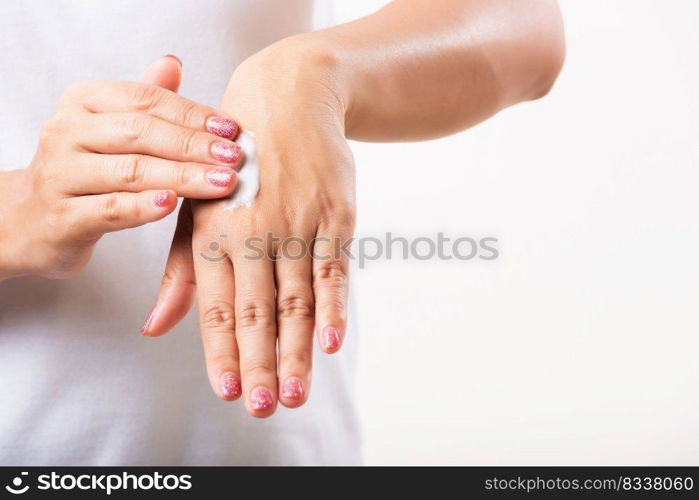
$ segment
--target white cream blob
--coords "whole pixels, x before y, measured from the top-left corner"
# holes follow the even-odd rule
[[[243,164],[238,173],[236,189],[229,197],[224,209],[235,209],[243,206],[247,207],[251,206],[259,191],[260,186],[259,175],[260,171],[256,153],[256,147],[254,139],[254,132],[242,129],[236,141],[244,154]]]

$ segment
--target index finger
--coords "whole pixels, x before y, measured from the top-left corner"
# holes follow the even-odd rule
[[[143,112],[181,126],[197,130],[205,130],[223,138],[233,139],[238,135],[239,128],[235,121],[213,108],[185,98],[172,91],[153,85],[135,82],[124,81],[90,82],[77,85],[72,90],[73,98],[79,101],[86,110],[95,113],[118,112]]]

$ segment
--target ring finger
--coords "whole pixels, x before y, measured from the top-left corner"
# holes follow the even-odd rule
[[[139,153],[171,160],[224,165],[237,168],[242,160],[242,151],[236,143],[221,138],[213,134],[183,127],[143,113],[106,113],[83,115],[80,127],[81,133],[76,143],[86,150],[97,153],[116,154]]]
[[[62,176],[60,180],[66,193],[72,195],[81,195],[117,192],[138,192],[150,189],[171,189],[180,196],[199,199],[216,198],[229,194],[234,188],[238,177],[234,168],[214,165],[168,160],[152,156],[135,154],[109,154],[77,153],[70,161],[71,175]]]
[[[312,262],[309,255],[304,255],[300,258],[292,258],[291,254],[282,256],[276,263],[275,270],[277,286],[277,318],[279,342],[279,365],[280,401],[287,407],[297,407],[304,403],[308,396],[312,361],[313,333],[315,316],[314,299],[312,285]]]

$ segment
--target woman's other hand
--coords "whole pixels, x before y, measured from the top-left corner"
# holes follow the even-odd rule
[[[161,219],[176,209],[177,195],[195,198],[217,198],[229,194],[235,188],[236,178],[235,169],[241,161],[240,150],[233,141],[238,129],[236,124],[216,110],[180,97],[176,93],[181,77],[181,63],[173,57],[164,57],[149,68],[141,82],[95,82],[72,85],[64,94],[53,117],[42,128],[38,147],[30,168],[0,173],[0,194],[3,200],[0,210],[0,278],[31,274],[54,278],[66,278],[79,273],[89,261],[95,243],[105,233],[138,226]]]

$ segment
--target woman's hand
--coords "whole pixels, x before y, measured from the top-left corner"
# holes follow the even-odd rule
[[[221,398],[234,399],[244,392],[249,412],[258,417],[272,414],[278,397],[286,406],[298,406],[307,398],[310,379],[311,333],[314,323],[325,352],[337,351],[344,335],[347,286],[347,260],[342,251],[344,241],[352,235],[354,222],[354,168],[345,136],[361,140],[384,141],[424,140],[451,134],[477,124],[509,105],[546,95],[560,71],[565,51],[561,18],[556,0],[431,0],[395,0],[372,15],[327,29],[298,35],[272,45],[242,64],[232,79],[222,108],[255,133],[261,168],[261,192],[252,207],[225,211],[222,202],[196,202],[193,222],[186,207],[182,212],[159,299],[144,327],[145,335],[163,334],[185,315],[194,297],[194,266],[199,290],[200,316],[210,381]],[[265,238],[268,231],[278,238],[297,237],[307,245],[316,236],[324,238],[313,243],[315,258],[292,259],[285,255],[283,243]],[[252,236],[268,243],[268,253],[279,259],[247,259],[246,254],[257,255],[245,246]],[[194,227],[194,265],[190,246],[192,223]],[[219,252],[220,261],[212,262],[211,250]],[[278,335],[278,358],[274,349]]]
[[[58,278],[73,276],[84,268],[97,241],[104,233],[137,226],[161,219],[175,209],[177,195],[195,198],[219,198],[234,190],[236,179],[234,168],[240,163],[240,149],[230,140],[237,132],[237,125],[213,109],[182,98],[174,92],[179,84],[181,68],[173,58],[162,58],[144,77],[153,80],[166,71],[165,84],[173,88],[169,90],[150,84],[127,82],[96,82],[73,85],[65,93],[54,116],[43,126],[37,151],[29,169],[1,173],[0,182],[0,278],[29,274]]]
[[[244,62],[232,77],[221,108],[235,118],[243,129],[254,131],[261,174],[259,195],[250,208],[225,209],[226,201],[193,201],[193,237],[183,212],[159,299],[144,328],[145,335],[158,335],[170,328],[188,311],[193,291],[192,240],[202,335],[210,381],[218,396],[230,401],[244,394],[249,413],[260,418],[273,414],[278,399],[288,408],[304,404],[310,390],[314,325],[323,351],[331,354],[340,348],[346,327],[346,303],[348,288],[348,260],[341,247],[353,236],[355,215],[353,158],[344,135],[344,108],[331,89],[332,70],[322,58],[299,58],[295,48],[280,43]]]

